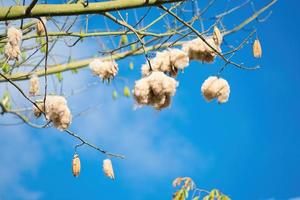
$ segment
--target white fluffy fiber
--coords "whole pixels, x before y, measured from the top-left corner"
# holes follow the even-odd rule
[[[46,113],[46,117],[47,119],[52,121],[53,125],[60,130],[64,130],[68,128],[71,123],[72,119],[72,116],[70,111],[67,105],[67,102],[65,98],[61,96],[53,96],[47,95],[46,99],[45,110],[44,109],[44,105],[43,100],[40,100],[37,104],[40,109],[39,111],[39,109],[34,106],[33,105],[34,114],[37,118],[38,117],[42,114],[40,110],[41,110]]]
[[[136,102],[140,105],[150,105],[159,110],[161,109],[169,106],[171,102],[171,97],[175,94],[178,83],[175,79],[166,75],[162,72],[158,71],[154,71],[148,76],[144,77],[139,80],[135,82],[134,92],[133,92]]]
[[[21,54],[20,47],[22,39],[22,34],[21,30],[17,29],[14,27],[9,27],[7,31],[7,42],[4,48],[4,52],[7,59],[12,60],[17,59],[18,61],[18,58],[20,55]]]
[[[31,76],[30,81],[29,94],[33,96],[37,95],[39,91],[39,79],[37,75],[35,74]]]
[[[191,61],[192,60],[198,60],[209,63],[214,61],[216,54],[213,49],[206,44],[201,38],[196,38],[196,39],[185,42],[182,46],[182,50],[187,53]],[[220,44],[212,37],[206,37],[205,39],[209,45],[210,44],[216,51],[221,52]]]
[[[118,64],[114,61],[116,60],[108,60],[94,59],[89,65],[89,66],[93,73],[94,74],[98,76],[102,79],[105,80],[109,80],[113,78],[118,72]]]
[[[155,71],[161,71],[167,73],[172,76],[177,76],[178,70],[184,70],[189,64],[189,58],[187,54],[183,51],[179,49],[168,49],[161,52],[156,52],[156,57],[150,60],[152,70]],[[150,68],[149,63],[145,63],[147,64],[142,65],[141,72],[142,70],[142,75],[145,76],[149,75],[151,72]]]
[[[225,79],[219,78],[215,76],[210,76],[210,77],[206,79],[202,85],[201,90],[203,95],[207,101],[210,101],[216,97],[219,103],[223,103],[227,102],[230,94],[230,87],[228,83]]]

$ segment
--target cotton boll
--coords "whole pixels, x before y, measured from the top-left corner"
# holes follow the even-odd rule
[[[67,105],[67,102],[65,98],[61,96],[49,96],[49,94],[46,98],[46,102],[45,107],[43,100],[39,100],[37,104],[39,108],[39,109],[34,106],[33,107],[34,114],[37,118],[38,117],[42,114],[41,109],[44,113],[45,111],[46,117],[47,119],[52,121],[53,125],[60,130],[64,130],[68,128],[72,120],[72,116],[70,111]]]
[[[221,53],[221,49],[219,45],[214,42],[216,41],[212,38],[214,37],[208,37],[204,39],[206,40],[206,42],[211,46],[210,48],[201,38],[197,38],[193,40],[187,42],[182,45],[182,50],[188,54],[190,60],[198,60],[209,63],[213,62],[216,56],[216,55],[215,51],[211,48],[212,47],[216,50]]]
[[[183,51],[179,49],[171,49],[169,50],[170,54],[170,61],[173,66],[174,67],[180,70],[184,70],[184,68],[186,68],[189,64],[189,58],[186,52]]]
[[[7,42],[4,48],[4,53],[6,58],[10,60],[14,60],[15,58],[17,61],[21,53],[20,48],[22,37],[22,32],[14,27],[9,27],[7,31]]]
[[[106,159],[104,160],[103,161],[103,171],[106,176],[112,179],[115,179],[114,173],[111,160],[110,159]]]
[[[90,64],[89,66],[93,73],[93,74],[98,75],[101,79],[105,80],[109,80],[115,76],[118,72],[118,64],[114,61],[116,60],[108,60],[94,59]]]
[[[134,96],[136,100],[139,104],[147,104],[149,103],[149,99],[150,91],[151,90],[150,85],[147,78],[143,78],[135,82],[134,92]]]
[[[178,49],[168,49],[161,52],[157,52],[155,58],[151,59],[150,62],[152,71],[160,71],[168,74],[174,77],[176,77],[177,76],[178,70],[182,70],[189,65],[189,59],[186,53]],[[145,76],[149,75],[151,72],[150,68],[149,63],[145,63],[147,64],[142,65],[141,72],[142,70],[142,75]]]
[[[20,48],[17,44],[17,46],[12,45],[9,43],[7,43],[4,48],[4,53],[6,58],[10,60],[16,60],[14,59],[18,60],[18,59],[21,54]]]
[[[45,33],[45,30],[43,24],[43,22],[46,27],[47,20],[46,17],[42,17],[42,19],[41,17],[42,23],[39,19],[36,25],[36,30],[38,35],[41,35]]]
[[[21,30],[18,29],[14,27],[10,27],[9,29],[8,27],[7,34],[7,38],[9,43],[14,46],[20,45],[22,38],[22,34]]]
[[[37,95],[39,91],[39,79],[37,75],[35,74],[33,75],[32,75],[30,79],[30,83],[29,94],[33,96]]]
[[[150,75],[139,80],[135,82],[135,85],[133,94],[135,99],[138,104],[143,105],[150,105],[157,109],[158,110],[160,110],[169,106],[171,102],[171,97],[175,94],[178,83],[174,78],[169,77],[162,72],[158,71],[153,71]]]
[[[207,101],[211,101],[212,99],[217,98],[219,103],[223,103],[227,102],[229,97],[230,91],[230,87],[228,83],[225,79],[219,78],[215,76],[211,76],[207,79],[206,79],[202,85],[201,90],[203,95]]]

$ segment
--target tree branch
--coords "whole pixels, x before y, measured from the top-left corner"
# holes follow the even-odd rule
[[[111,11],[150,6],[160,5],[165,3],[169,3],[181,1],[186,1],[184,0],[132,0],[128,1],[120,0],[113,0],[115,1],[110,1],[93,3],[89,3],[87,7],[81,4],[41,4],[35,5],[32,9],[30,13],[26,13],[30,6],[14,6],[4,7],[0,8],[0,21],[12,20],[46,16],[65,16],[87,14],[97,14]]]

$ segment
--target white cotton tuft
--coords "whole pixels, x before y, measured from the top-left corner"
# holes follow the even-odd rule
[[[89,66],[93,73],[94,74],[98,76],[99,76],[101,79],[110,81],[109,80],[115,77],[118,72],[118,64],[114,61],[116,60],[108,60],[94,59],[89,65]]]
[[[46,17],[41,17],[42,23],[39,19],[36,25],[36,30],[38,35],[41,35],[45,33],[45,30],[43,24],[43,22],[46,27],[47,20]]]
[[[20,48],[21,43],[22,39],[22,34],[21,30],[17,29],[14,27],[9,27],[7,31],[7,42],[4,48],[4,52],[7,59],[12,60],[16,59],[17,61],[21,53]]]
[[[141,78],[141,79],[135,82],[134,92],[133,92],[136,102],[140,105],[150,105],[154,107],[155,109],[160,110],[169,106],[171,102],[171,97],[175,94],[178,83],[175,79],[166,75],[162,72],[158,71],[153,71],[149,76]]]
[[[187,54],[183,51],[179,49],[168,49],[161,52],[157,52],[156,57],[150,60],[152,70],[155,71],[160,71],[168,74],[171,76],[176,77],[178,72],[178,70],[184,70],[189,64],[189,59]],[[149,63],[145,63],[147,64],[142,65],[141,72],[142,70],[142,75],[145,76],[149,75],[151,72],[150,68]]]
[[[106,176],[112,179],[115,179],[114,173],[111,160],[110,159],[106,159],[104,160],[103,161],[103,171]]]
[[[228,83],[225,79],[219,78],[215,76],[211,76],[207,79],[206,79],[202,85],[201,90],[203,95],[207,101],[210,101],[216,97],[219,103],[223,103],[227,102],[230,94],[230,87]]]
[[[18,60],[18,59],[21,54],[20,47],[18,46],[13,46],[9,43],[7,43],[4,47],[4,53],[6,58],[10,60],[16,60],[14,59]]]
[[[188,41],[182,45],[182,50],[188,54],[190,60],[198,60],[209,63],[214,61],[216,54],[214,50],[210,47],[200,38],[196,38],[196,39],[189,41]],[[216,42],[213,37],[206,37],[205,39],[210,46],[211,46],[216,50],[219,52],[221,52],[220,44],[216,43]]]
[[[64,130],[68,128],[71,123],[72,119],[72,115],[67,105],[67,102],[65,98],[61,96],[53,96],[47,95],[46,98],[46,102],[45,106],[44,105],[43,100],[40,100],[37,104],[39,108],[39,109],[34,106],[33,107],[34,114],[37,118],[38,117],[42,114],[41,109],[46,115],[46,119],[51,121],[55,127],[59,129],[60,130]],[[44,111],[44,107],[45,107],[45,109]]]
[[[31,76],[30,81],[29,94],[32,96],[34,96],[38,94],[39,90],[39,79],[37,75],[35,74]]]

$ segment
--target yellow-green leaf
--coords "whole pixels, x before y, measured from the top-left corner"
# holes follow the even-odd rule
[[[59,72],[55,74],[59,82],[61,82],[63,79],[62,73],[60,72]]]
[[[132,62],[130,62],[129,65],[130,70],[133,70],[134,68],[134,63]]]
[[[4,73],[8,73],[9,72],[11,67],[10,66],[8,63],[4,63],[6,64],[2,65],[2,70]]]
[[[130,95],[130,91],[129,87],[125,86],[123,90],[123,93],[125,97],[130,97],[131,93]]]
[[[122,35],[121,38],[121,44],[124,45],[128,43],[128,39],[127,35]]]
[[[117,99],[118,95],[117,91],[115,89],[112,94],[112,96],[113,100]]]

